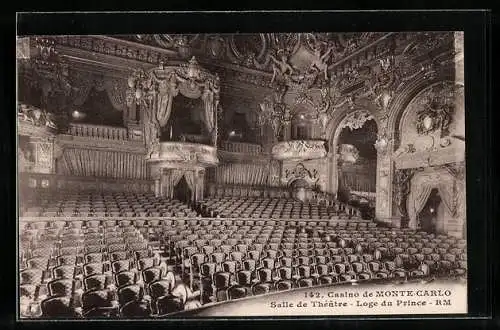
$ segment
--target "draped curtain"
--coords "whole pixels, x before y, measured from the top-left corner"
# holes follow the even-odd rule
[[[410,194],[408,198],[407,204],[407,209],[410,220],[409,225],[410,228],[417,228],[417,216],[419,212],[423,209],[430,195],[432,190],[435,186],[429,183],[424,183],[419,185],[412,185]]]
[[[72,100],[73,104],[78,107],[83,105],[87,99],[90,91],[94,85],[94,78],[91,73],[84,72],[79,70],[78,75],[78,79],[73,80],[76,84],[75,89],[73,89]]]
[[[159,82],[158,91],[157,101],[156,106],[156,117],[160,126],[161,127],[165,126],[170,116],[172,108],[173,98],[178,95],[179,91],[175,75],[172,74],[168,79],[164,80],[156,80]]]
[[[158,138],[158,132],[160,127],[155,112],[155,104],[152,106],[146,106],[143,112],[144,132],[144,137],[146,146],[149,152],[151,152],[151,148],[155,143]]]
[[[342,176],[344,184],[352,191],[375,192],[375,177],[373,174],[369,174],[350,172],[342,172]]]
[[[169,198],[173,197],[174,188],[179,182],[184,174],[184,171],[176,169],[174,169],[169,171],[167,175],[162,176],[163,180],[162,186],[164,190],[165,194],[162,194],[165,196]]]
[[[269,166],[262,164],[241,164],[234,163],[230,164],[225,164],[216,168],[216,177],[215,179],[217,183],[228,184],[259,185],[267,185],[269,178],[270,170]]]
[[[433,173],[431,174],[423,174],[413,178],[411,182],[410,193],[408,197],[407,204],[408,215],[410,219],[409,227],[416,228],[417,224],[417,217],[424,207],[431,193],[432,189],[436,188],[439,192],[442,202],[445,206],[449,214],[454,217],[457,215],[457,201],[455,200],[456,180],[452,178],[441,175],[443,173]]]
[[[196,196],[197,200],[202,200],[205,186],[205,175],[207,172],[202,171],[204,172],[199,172],[198,179],[198,188]]]
[[[438,185],[438,188],[441,198],[442,201],[447,208],[450,214],[450,215],[455,216],[456,214],[456,205],[454,200],[454,194],[453,189],[454,191],[454,186],[455,185],[444,182]]]
[[[184,174],[184,176],[186,180],[188,186],[191,190],[192,194],[195,194],[196,190],[195,179],[194,172],[192,171],[186,171]]]
[[[214,128],[214,123],[215,111],[214,92],[210,90],[208,88],[203,91],[202,99],[204,104],[204,116],[206,125],[209,132],[212,132]]]
[[[178,85],[176,74],[172,73],[167,79],[159,79],[153,72],[152,77],[158,84],[158,92],[152,105],[153,111],[144,122],[154,126],[157,121],[158,127],[155,128],[158,130],[166,125],[171,115],[172,110],[173,100],[179,93],[180,89]],[[209,132],[212,133],[215,127],[215,117],[218,104],[215,93],[214,91],[207,87],[205,88],[201,97],[204,107],[204,120]],[[183,94],[190,98],[198,98],[200,94],[188,94],[187,96],[184,90]],[[152,138],[152,132],[146,132],[146,138],[147,144]]]
[[[97,150],[78,148],[65,148],[63,154],[62,159],[59,163],[58,170],[59,174],[79,176],[104,177],[122,179],[138,179],[143,180],[148,178],[148,172],[143,154],[128,153],[124,152],[101,150]]]
[[[108,95],[110,101],[115,109],[122,111],[126,108],[126,96],[125,89],[120,86],[125,86],[120,79],[107,79],[103,82]]]

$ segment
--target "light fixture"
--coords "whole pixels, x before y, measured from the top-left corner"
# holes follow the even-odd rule
[[[434,208],[430,208],[430,213],[434,213],[435,209],[434,211]]]
[[[301,119],[305,119],[305,115],[304,114],[300,114],[299,118]]]
[[[81,119],[85,118],[86,114],[77,110],[74,110],[72,113],[72,117],[77,120],[80,119]]]

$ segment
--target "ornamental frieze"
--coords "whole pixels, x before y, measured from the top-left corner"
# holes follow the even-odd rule
[[[272,155],[274,159],[281,160],[302,160],[317,159],[321,158],[326,157],[327,152],[325,146],[325,141],[319,140],[292,140],[288,141],[280,142],[274,145],[272,149]]]
[[[333,77],[353,83],[358,80],[359,70],[366,66],[371,66],[375,61],[391,52],[404,54],[405,58],[417,58],[429,51],[446,43],[449,38],[447,33],[287,33],[270,33],[272,34],[233,35],[203,34],[191,35],[140,35],[115,37],[101,36],[60,36],[49,38],[57,44],[148,63],[157,64],[161,61],[185,59],[192,55],[197,55],[203,64],[215,64],[214,59],[219,61],[217,65],[228,69],[232,66],[239,66],[234,70],[251,69],[255,74],[239,74],[236,79],[263,86],[282,78],[296,84],[302,81],[327,81]],[[294,67],[290,61],[299,48],[309,52],[310,62],[307,68]],[[260,75],[269,76],[265,84],[256,76]],[[420,46],[414,45],[415,40],[423,40]]]
[[[284,174],[284,180],[288,182],[291,182],[297,179],[305,179],[306,181],[313,182],[317,182],[319,179],[319,174],[317,170],[313,169],[312,171],[308,169],[301,163],[299,163],[292,169],[285,169]]]
[[[160,165],[163,167],[177,167],[181,166],[198,167],[216,166],[219,162],[217,155],[217,149],[211,146],[182,142],[161,142],[159,145],[159,149],[158,153],[153,154],[146,160],[150,163],[156,166]]]

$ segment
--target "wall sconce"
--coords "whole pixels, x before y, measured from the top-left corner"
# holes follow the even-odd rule
[[[388,138],[384,135],[382,136],[377,138],[376,143],[375,141],[374,146],[378,152],[384,154],[386,153],[389,142]]]

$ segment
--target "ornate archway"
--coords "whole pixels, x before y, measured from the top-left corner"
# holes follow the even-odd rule
[[[453,138],[456,134],[463,135],[464,125],[463,90],[460,85],[445,77],[441,79],[430,82],[411,95],[414,97],[405,104],[405,108],[393,114],[394,140],[392,146],[392,159],[390,171],[393,175],[393,186],[392,197],[393,203],[392,217],[403,226],[416,227],[416,215],[418,211],[413,211],[414,205],[410,201],[412,194],[419,193],[425,194],[433,188],[438,188],[444,200],[449,200],[442,187],[432,187],[424,182],[413,184],[414,176],[424,169],[432,171],[426,177],[432,177],[436,185],[449,179],[448,175],[440,175],[442,166],[463,162],[465,155],[464,142]],[[448,132],[450,124],[454,134]],[[425,185],[427,190],[420,190]]]
[[[366,121],[370,120],[374,120],[378,127],[378,121],[375,109],[368,107],[364,108],[344,109],[336,113],[336,116],[333,117],[329,125],[331,134],[329,138],[329,152],[328,156],[329,160],[329,178],[328,187],[330,192],[334,194],[338,193],[338,184],[339,178],[338,173],[340,158],[339,154],[340,150],[339,151],[340,146],[339,139],[341,133],[344,128],[349,127],[355,129],[363,126]]]

